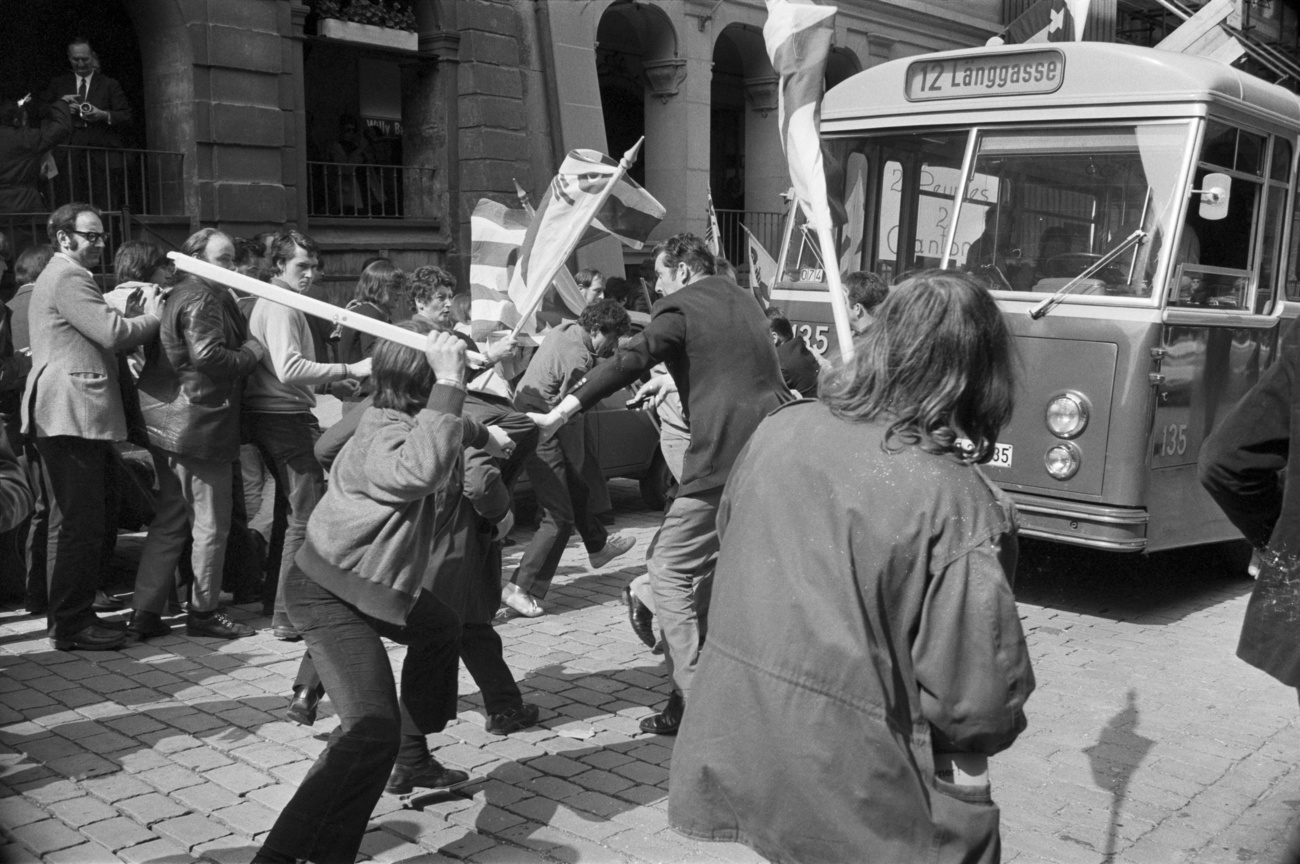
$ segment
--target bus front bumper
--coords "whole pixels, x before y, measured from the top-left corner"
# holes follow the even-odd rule
[[[1015,492],[1009,492],[1018,510],[1020,536],[1035,538],[1106,550],[1137,552],[1147,548],[1148,513],[1144,508],[1116,507],[1055,499]]]

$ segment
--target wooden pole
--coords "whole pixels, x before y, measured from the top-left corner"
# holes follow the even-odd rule
[[[427,344],[427,336],[404,328],[362,315],[278,286],[258,280],[178,252],[169,252],[168,256],[179,269],[209,281],[259,297],[370,335],[396,342],[424,353]],[[485,359],[481,353],[469,351],[466,358],[474,365],[485,365]]]

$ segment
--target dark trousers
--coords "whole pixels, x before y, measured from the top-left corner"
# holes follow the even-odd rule
[[[583,428],[580,421],[564,426],[554,438],[538,445],[533,453],[526,457],[525,464],[538,505],[543,511],[541,523],[523,554],[511,582],[538,599],[546,595],[569,537],[576,528],[588,552],[596,552],[603,548],[607,539],[607,530],[589,511],[587,486],[582,477],[584,454]]]
[[[522,694],[503,656],[503,642],[490,623],[475,624],[465,623],[461,625],[459,656],[481,692],[487,715],[497,714],[523,705]],[[318,699],[325,691],[324,684],[312,658],[312,653],[306,652],[301,659],[294,686],[309,688]]]
[[[42,463],[46,498],[50,505],[46,553],[49,606],[47,620],[49,636],[66,639],[96,621],[92,607],[99,579],[107,532],[105,491],[109,481],[113,447],[110,442],[66,436],[37,438],[36,445]]]
[[[282,583],[289,616],[314,658],[322,682],[330,695],[341,722],[326,748],[281,813],[262,848],[320,864],[354,861],[372,812],[383,791],[397,757],[403,726],[403,707],[416,734],[439,733],[456,713],[458,620],[452,610],[423,590],[402,627],[370,617],[317,584],[294,564]],[[403,664],[400,702],[382,637],[408,646]]]

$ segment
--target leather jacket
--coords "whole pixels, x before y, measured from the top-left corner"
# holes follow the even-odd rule
[[[248,337],[248,325],[229,290],[189,276],[172,290],[164,307],[159,339],[147,349],[146,363],[138,382],[140,403],[151,445],[171,452],[205,459],[233,461],[239,456],[239,410],[243,380],[256,366],[260,359],[251,347],[243,347]]]

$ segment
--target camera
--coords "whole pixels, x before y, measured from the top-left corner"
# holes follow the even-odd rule
[[[83,115],[88,115],[95,110],[94,106],[88,102],[83,102],[75,104],[75,109]]]

